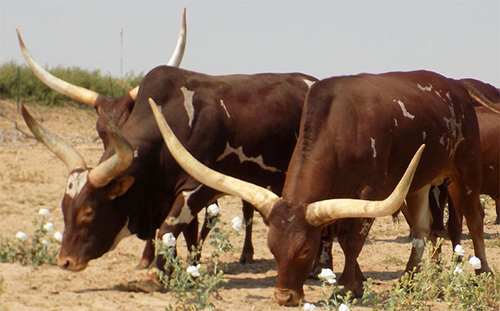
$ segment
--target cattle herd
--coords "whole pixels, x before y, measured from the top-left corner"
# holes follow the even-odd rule
[[[98,165],[91,169],[76,150],[38,124],[21,105],[22,115],[33,134],[65,163],[68,169],[68,179],[62,205],[65,227],[57,265],[63,269],[78,271],[85,269],[90,260],[98,258],[115,247],[122,237],[133,234],[147,241],[140,266],[163,268],[165,260],[162,256],[155,257],[152,239],[171,233],[176,237],[183,233],[189,249],[205,238],[208,231],[205,223],[198,234],[198,213],[226,193],[242,198],[247,228],[240,263],[252,263],[251,220],[255,208],[269,226],[268,245],[277,263],[277,275],[274,296],[279,305],[297,305],[304,297],[303,285],[314,267],[331,266],[331,260],[320,262],[321,254],[336,236],[345,256],[344,270],[338,282],[357,296],[362,295],[364,277],[357,260],[374,219],[403,211],[415,239],[436,241],[436,228],[442,228],[445,202],[449,203],[449,236],[454,246],[459,244],[464,216],[473,242],[475,255],[482,261],[477,273],[490,272],[485,251],[483,224],[484,212],[479,199],[480,194],[488,194],[496,201],[497,223],[500,223],[499,180],[500,90],[490,85],[473,79],[454,80],[429,71],[399,72],[335,77],[320,80],[302,73],[213,76],[179,69],[186,42],[185,12],[177,49],[167,65],[154,68],[144,78],[137,88],[117,98],[110,98],[68,83],[53,76],[34,61],[17,32],[23,55],[34,73],[48,86],[61,93],[95,108],[99,115],[96,128],[105,148]],[[147,273],[142,281],[130,284],[130,290],[149,291],[162,289],[154,273]],[[414,243],[405,271],[418,267],[424,244]],[[436,188],[441,192],[441,200],[436,200]]]

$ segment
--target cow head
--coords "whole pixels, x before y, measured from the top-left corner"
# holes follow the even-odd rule
[[[129,234],[127,215],[114,204],[114,200],[125,193],[134,182],[134,177],[123,174],[131,164],[134,156],[133,150],[131,146],[105,113],[99,110],[100,117],[106,125],[106,131],[112,142],[113,147],[108,148],[99,165],[93,168],[88,168],[82,156],[73,148],[41,127],[32,117],[22,104],[21,111],[26,123],[34,135],[66,164],[69,173],[66,191],[63,198],[62,205],[65,226],[63,236],[62,245],[58,260],[58,264],[61,268],[76,271],[83,270],[91,259],[98,258],[115,246],[121,238]]]
[[[298,305],[304,296],[303,285],[311,270],[314,259],[319,247],[322,228],[338,219],[345,218],[372,218],[390,215],[399,209],[403,203],[410,186],[419,161],[424,149],[424,145],[417,151],[401,180],[391,195],[383,201],[373,201],[350,199],[335,199],[312,202],[288,202],[285,198],[281,199],[270,191],[253,184],[218,173],[205,166],[190,155],[179,142],[166,122],[157,105],[150,99],[150,104],[165,141],[171,153],[183,169],[196,179],[210,187],[225,193],[237,196],[253,205],[267,220],[269,224],[268,245],[276,260],[278,272],[275,290],[275,299],[279,304],[288,305]]]

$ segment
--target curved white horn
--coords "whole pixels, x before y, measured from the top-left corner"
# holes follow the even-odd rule
[[[96,187],[103,187],[129,167],[132,163],[134,154],[132,146],[130,144],[112,122],[108,115],[98,108],[99,117],[103,119],[106,127],[106,131],[111,139],[116,152],[117,153],[101,163],[96,167],[90,170],[88,177],[89,181]]]
[[[167,63],[168,66],[179,67],[182,61],[184,55],[187,39],[187,32],[186,13],[186,9],[184,8],[183,18],[182,22],[182,26],[179,35],[176,47],[170,59]],[[136,100],[139,88],[138,86],[130,91],[129,90],[129,94],[134,101]]]
[[[272,192],[264,188],[255,185],[217,172],[205,166],[192,156],[182,145],[178,140],[167,123],[160,110],[152,98],[148,99],[161,132],[168,147],[172,155],[183,169],[197,180],[212,188],[225,193],[237,196],[250,203],[266,218],[271,210],[272,206],[280,198]]]
[[[81,169],[85,170],[87,167],[84,159],[78,152],[78,151],[62,140],[53,135],[47,131],[37,122],[33,118],[24,106],[25,105],[20,104],[21,113],[28,127],[38,140],[43,143],[46,147],[59,157],[66,165],[68,169],[69,173],[77,169]]]
[[[186,10],[184,7],[182,26],[179,35],[176,47],[170,59],[167,64],[168,66],[179,67],[183,58],[183,56],[185,51],[187,36]]]
[[[334,199],[315,202],[308,205],[306,215],[306,219],[311,225],[318,226],[328,224],[338,219],[345,218],[373,218],[391,215],[400,208],[404,201],[407,194],[420,159],[426,145],[422,145],[415,154],[406,171],[402,178],[390,196],[382,201],[373,201],[354,199]]]
[[[25,45],[20,34],[20,30],[16,29],[17,34],[20,45],[23,55],[30,67],[33,72],[42,82],[55,91],[65,95],[88,105],[93,106],[96,100],[100,94],[95,92],[69,83],[54,76],[47,71],[41,66],[32,58]]]

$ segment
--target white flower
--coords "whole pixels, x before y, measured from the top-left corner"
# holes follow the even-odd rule
[[[49,222],[45,224],[44,224],[43,228],[50,234],[54,232],[55,228],[54,230],[54,226],[53,223]]]
[[[304,311],[314,311],[316,310],[316,306],[313,304],[309,303],[305,303],[304,306]]]
[[[198,266],[189,266],[186,271],[193,277],[199,277],[200,275],[199,269],[201,268],[201,264],[196,265]]]
[[[234,217],[232,221],[232,225],[233,229],[237,231],[241,231],[243,227],[243,219],[240,217]]]
[[[47,209],[44,208],[40,209],[38,213],[44,216],[48,216],[50,215],[50,211]]]
[[[49,241],[47,240],[43,240],[42,243],[43,244],[47,246],[49,246]]]
[[[325,269],[323,268],[321,272],[318,276],[321,279],[325,280],[331,284],[335,284],[336,282],[336,276],[331,269]]]
[[[422,248],[424,245],[424,241],[421,239],[414,239],[413,242],[413,246],[416,248]]]
[[[17,231],[16,238],[22,241],[23,243],[27,238],[28,237],[27,234],[21,231],[19,231],[18,233]]]
[[[465,251],[460,244],[457,244],[454,249],[454,252],[458,254],[459,256],[463,256],[465,255]]]
[[[60,231],[56,231],[58,232],[55,232],[53,237],[59,242],[61,243],[63,238],[62,233]]]
[[[480,269],[481,267],[481,260],[475,256],[472,256],[469,260],[469,262],[474,269]]]
[[[457,266],[457,268],[456,266],[454,270],[453,273],[455,275],[459,274],[458,275],[464,276],[465,274],[464,270]]]
[[[162,238],[163,244],[166,247],[175,247],[176,245],[176,239],[173,234],[174,233],[168,233],[164,234]]]
[[[339,311],[350,311],[349,307],[343,303],[339,306]]]
[[[208,206],[207,211],[210,216],[214,217],[218,215],[220,210],[217,204],[216,205],[215,203]]]

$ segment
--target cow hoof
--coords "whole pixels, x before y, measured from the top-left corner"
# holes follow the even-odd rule
[[[139,281],[135,281],[124,283],[120,283],[119,287],[120,287],[121,290],[129,292],[140,292],[147,293],[158,292],[165,293],[167,290],[165,286],[158,281],[150,278],[145,278]]]
[[[253,255],[247,256],[246,256],[242,254],[239,260],[239,263],[242,264],[253,264],[255,262],[253,258]]]
[[[136,270],[140,270],[149,268],[150,264],[150,262],[146,260],[141,260],[137,266],[136,265]]]

